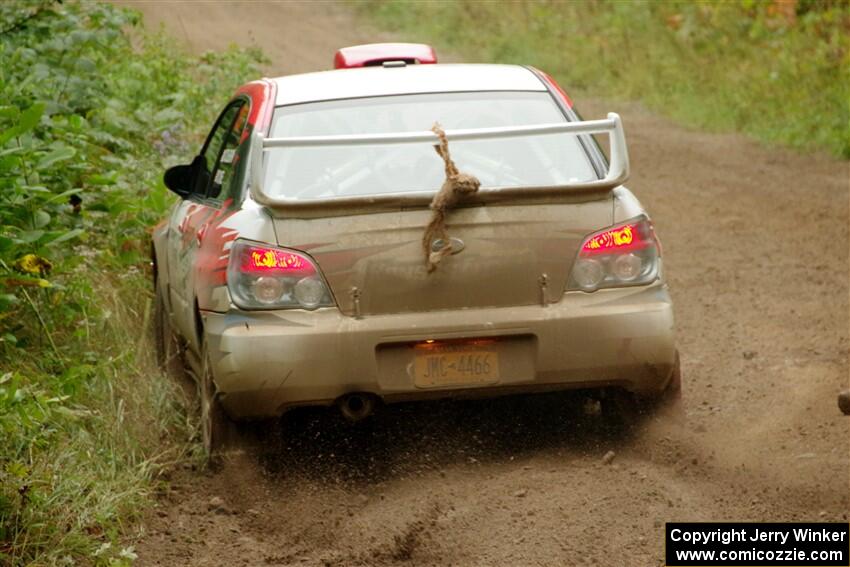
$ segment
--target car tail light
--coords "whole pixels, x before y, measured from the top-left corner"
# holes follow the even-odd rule
[[[603,288],[645,284],[653,282],[659,275],[660,267],[660,246],[651,223],[646,217],[642,216],[589,235],[583,242],[570,276],[569,289],[590,292]]]
[[[313,261],[306,255],[301,252],[238,240],[233,244],[228,269],[228,286],[233,302],[242,309],[288,309],[292,308],[311,309],[333,305],[330,292]]]

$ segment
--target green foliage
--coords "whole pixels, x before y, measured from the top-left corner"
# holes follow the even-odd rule
[[[155,370],[145,332],[149,327],[148,229],[174,201],[160,181],[165,166],[188,161],[234,88],[257,73],[258,54],[235,50],[190,59],[167,39],[142,32],[137,14],[105,4],[69,1],[24,0],[0,2],[0,565],[87,563],[99,565],[127,565],[134,554],[120,544],[124,526],[140,511],[157,474],[185,450],[186,427],[173,386]]]
[[[846,0],[801,0],[797,1],[739,0],[735,2],[620,2],[616,0],[496,2],[461,0],[454,2],[427,2],[364,0],[359,4],[363,11],[388,27],[401,30],[409,40],[435,41],[461,53],[469,60],[531,64],[552,73],[568,91],[587,91],[610,98],[634,99],[687,124],[714,131],[739,130],[763,140],[808,150],[820,148],[850,159],[850,3]]]

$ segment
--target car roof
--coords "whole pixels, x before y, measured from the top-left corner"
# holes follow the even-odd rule
[[[444,92],[504,91],[546,91],[546,86],[532,71],[525,67],[514,65],[476,64],[433,64],[429,65],[410,65],[399,67],[388,67],[378,66],[317,72],[268,79],[277,85],[276,106],[296,104],[308,102],[391,95]]]

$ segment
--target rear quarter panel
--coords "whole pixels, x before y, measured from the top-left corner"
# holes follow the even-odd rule
[[[201,311],[227,312],[231,306],[226,275],[232,244],[238,238],[275,245],[276,241],[273,223],[267,211],[250,200],[246,200],[240,209],[229,211],[222,210],[221,216],[212,223],[202,241],[195,264],[195,294]]]

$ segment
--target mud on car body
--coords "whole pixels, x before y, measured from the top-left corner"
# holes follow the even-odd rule
[[[386,44],[345,48],[336,54],[336,70],[255,81],[241,88],[221,113],[198,156],[190,164],[169,169],[165,184],[182,198],[153,234],[158,354],[163,365],[186,365],[199,380],[206,448],[215,450],[230,419],[269,418],[297,406],[338,404],[352,420],[366,416],[378,402],[574,389],[651,401],[678,396],[680,382],[671,302],[663,275],[661,248],[648,214],[624,185],[629,167],[622,125],[616,113],[601,120],[581,121],[564,92],[544,72],[518,65],[440,65],[428,45]],[[448,171],[435,149],[437,124],[443,129],[454,164],[481,185],[477,191],[461,196],[446,214],[443,238],[421,241],[434,212],[430,206]],[[591,135],[606,134],[610,142],[610,165]],[[444,250],[440,263],[429,267],[429,254]]]

